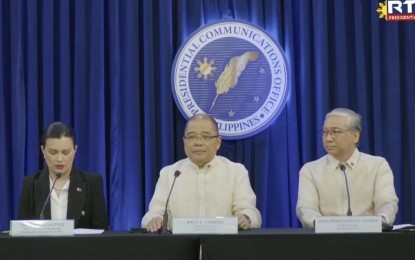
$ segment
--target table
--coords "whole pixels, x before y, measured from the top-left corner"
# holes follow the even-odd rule
[[[117,259],[175,259],[179,260],[190,259],[198,259],[200,251],[200,243],[197,235],[171,235],[165,236],[157,234],[118,232],[106,232],[99,235],[78,235],[71,237],[10,237],[6,234],[0,234],[0,260],[13,259],[52,259],[56,260],[71,259],[77,260],[82,259],[94,260]]]
[[[235,259],[241,260],[252,259],[258,260],[271,259],[347,259],[351,260],[360,259],[415,259],[415,232],[409,232],[365,233],[353,234],[315,234],[313,229],[258,229],[256,230],[241,231],[238,235],[201,235],[200,238],[203,250],[203,260],[210,260]]]
[[[241,231],[234,235],[168,235],[164,236],[159,234],[119,232],[108,232],[98,235],[81,235],[70,237],[10,237],[6,234],[0,234],[0,259],[54,259],[58,260],[73,259],[86,259],[90,260],[101,259],[166,259],[195,260],[199,259],[200,245],[202,245],[203,260],[210,260],[235,259],[240,260],[253,259],[257,260],[276,259],[346,259],[350,260],[361,259],[415,259],[414,249],[415,243],[415,232],[400,232],[353,234],[315,234],[313,229],[258,229],[254,230]]]

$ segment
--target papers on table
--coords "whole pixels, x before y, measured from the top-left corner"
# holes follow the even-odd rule
[[[399,225],[393,225],[392,231],[393,230],[395,230],[400,231],[398,230],[407,231],[415,231],[415,225],[413,224],[401,224]]]
[[[77,235],[94,234],[101,234],[105,231],[102,229],[90,229],[80,228],[76,228],[78,229],[74,229],[74,234]]]

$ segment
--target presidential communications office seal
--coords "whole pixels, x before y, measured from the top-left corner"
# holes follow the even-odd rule
[[[290,85],[288,81],[288,64],[281,46],[262,29],[249,23],[234,20],[217,22],[198,29],[183,43],[176,55],[171,72],[172,84],[172,92],[176,103],[183,116],[187,119],[195,114],[204,113],[212,115],[218,123],[220,135],[225,139],[237,139],[249,137],[261,131],[267,127],[278,117],[285,105]]]

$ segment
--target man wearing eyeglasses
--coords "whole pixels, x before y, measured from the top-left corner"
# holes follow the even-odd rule
[[[187,158],[165,167],[161,170],[154,194],[149,206],[149,210],[142,219],[141,226],[151,232],[157,232],[162,228],[163,216],[168,195],[174,180],[176,171],[180,171],[181,175],[177,179],[168,204],[169,224],[170,229],[172,218],[181,217],[213,217],[220,216],[227,217],[234,216],[238,217],[238,225],[240,229],[257,228],[261,227],[261,216],[256,206],[256,197],[251,187],[247,170],[242,164],[236,163],[216,154],[221,144],[217,123],[211,116],[204,114],[197,114],[189,119],[185,128],[184,143],[184,148]]]
[[[300,171],[298,198],[296,210],[297,216],[305,228],[314,228],[314,220],[318,216],[372,215],[381,216],[384,225],[392,225],[398,210],[398,199],[394,187],[392,170],[384,158],[363,153],[357,149],[361,131],[361,116],[351,110],[343,108],[337,108],[327,113],[322,132],[322,141],[327,154],[320,159],[305,164]]]

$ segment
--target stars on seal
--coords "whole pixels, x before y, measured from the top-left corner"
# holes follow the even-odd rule
[[[200,78],[203,76],[203,80],[207,80],[209,76],[212,77],[214,77],[214,73],[213,72],[218,68],[214,66],[212,66],[214,63],[214,59],[212,59],[209,61],[207,57],[204,57],[203,59],[203,63],[201,60],[197,60],[199,67],[195,67],[194,70],[194,71],[198,72],[197,77]]]
[[[264,68],[260,68],[259,71],[260,74],[265,74],[265,69]]]
[[[232,110],[231,109],[228,113],[229,117],[233,117],[235,114],[236,113]]]
[[[259,102],[259,96],[254,96],[253,99],[254,102],[257,103]]]

